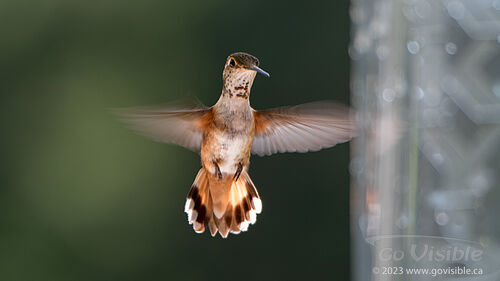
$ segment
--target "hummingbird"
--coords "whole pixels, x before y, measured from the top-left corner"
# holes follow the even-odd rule
[[[157,107],[143,107],[118,110],[119,118],[137,133],[161,142],[177,144],[200,154],[201,166],[187,196],[184,210],[190,223],[196,233],[203,233],[207,225],[213,237],[218,233],[225,239],[229,233],[237,234],[246,231],[250,225],[255,223],[257,215],[262,212],[262,203],[258,191],[248,173],[251,153],[262,156],[286,152],[302,152],[315,151],[348,141],[354,136],[354,122],[349,108],[330,101],[314,102],[293,106],[287,106],[264,110],[254,110],[249,102],[252,85],[257,74],[270,77],[268,73],[260,68],[258,59],[250,54],[238,52],[228,56],[225,63],[222,78],[222,91],[218,100],[212,107],[207,107],[198,102],[188,104],[179,102]]]

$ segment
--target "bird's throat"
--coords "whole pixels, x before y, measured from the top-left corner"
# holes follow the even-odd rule
[[[228,73],[224,76],[223,83],[223,88],[222,95],[223,95],[229,98],[244,99],[248,100],[250,95],[250,91],[256,74],[255,71],[243,70],[239,70],[237,71],[233,71]]]

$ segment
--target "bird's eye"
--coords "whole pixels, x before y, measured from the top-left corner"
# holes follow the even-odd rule
[[[235,66],[235,62],[234,59],[232,59],[229,61],[229,65],[233,67]]]

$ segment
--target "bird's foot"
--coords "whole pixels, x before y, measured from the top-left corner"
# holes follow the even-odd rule
[[[220,168],[215,160],[214,162],[213,160],[213,163],[215,167],[215,177],[219,179],[220,180],[222,180],[222,174]]]
[[[236,181],[238,180],[241,174],[243,167],[242,163],[238,163],[238,167],[236,172],[235,173],[233,177],[233,180]]]

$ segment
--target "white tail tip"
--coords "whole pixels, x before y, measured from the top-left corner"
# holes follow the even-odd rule
[[[253,200],[252,200],[255,207],[255,211],[258,215],[259,214],[262,212],[262,203],[260,199],[256,197],[254,197]]]

